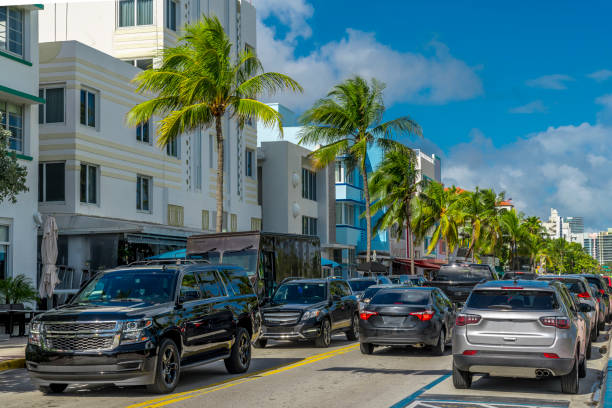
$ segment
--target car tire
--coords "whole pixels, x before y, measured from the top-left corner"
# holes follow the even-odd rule
[[[331,343],[331,325],[329,319],[325,318],[327,319],[322,320],[320,333],[314,342],[316,347],[323,348],[328,348]]]
[[[372,354],[374,349],[374,345],[370,343],[360,343],[360,350],[362,354],[370,355]]]
[[[248,331],[243,327],[237,327],[236,340],[232,347],[230,356],[224,360],[225,366],[228,373],[233,374],[243,373],[247,371],[250,365],[251,359],[251,343]]]
[[[579,378],[585,378],[587,374],[587,359],[585,355],[585,357],[579,365],[578,370],[578,374]]]
[[[259,339],[253,343],[254,347],[257,348],[265,348],[267,344],[268,340],[266,339],[261,339],[261,338]]]
[[[160,346],[157,358],[154,383],[147,386],[150,391],[160,394],[169,393],[175,389],[178,383],[180,376],[180,357],[178,349],[175,342],[168,338],[164,338]]]
[[[599,322],[598,325],[598,331],[606,330],[605,329],[605,318],[604,320]]]
[[[445,337],[446,333],[444,328],[442,328],[439,335],[437,344],[432,348],[432,354],[435,356],[440,356],[444,355],[445,349]]]
[[[359,319],[358,314],[354,314],[352,321],[351,327],[349,329],[346,333],[346,336],[349,341],[355,341],[359,340]]]
[[[592,355],[592,341],[590,338],[587,345],[586,354],[586,359],[591,359]]]
[[[39,389],[42,392],[46,394],[57,394],[61,393],[67,388],[68,384],[64,384],[52,383],[53,384],[49,384],[49,386],[40,386]]]
[[[592,329],[590,333],[590,338],[591,342],[595,341],[596,343],[598,336],[598,330],[597,323]]]
[[[564,394],[577,394],[579,390],[578,362],[578,355],[577,355],[571,372],[565,375],[561,376],[560,380],[561,382],[561,389]]]
[[[457,368],[453,361],[453,370],[452,374],[453,384],[456,389],[469,389],[472,384],[473,374],[468,371],[463,371]]]

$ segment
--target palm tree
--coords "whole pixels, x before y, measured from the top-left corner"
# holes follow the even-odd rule
[[[408,234],[407,239],[410,245],[411,274],[414,274],[414,241],[411,229],[412,207],[412,201],[420,186],[423,182],[417,182],[419,172],[415,167],[415,159],[413,150],[404,146],[398,149],[387,152],[380,166],[370,177],[369,186],[373,203],[371,208],[374,214],[380,211],[384,212],[374,227],[375,232],[381,229],[394,229],[399,242],[402,235],[402,229],[405,227]]]
[[[133,126],[145,122],[154,116],[162,116],[158,130],[157,144],[163,147],[183,133],[215,125],[217,150],[216,221],[216,231],[221,233],[223,216],[224,154],[222,119],[226,114],[237,119],[241,127],[247,120],[258,119],[268,126],[277,126],[282,133],[281,117],[278,112],[256,99],[263,93],[272,93],[287,88],[293,91],[302,91],[301,85],[283,73],[265,72],[258,58],[250,50],[240,51],[235,59],[232,54],[232,45],[221,24],[217,18],[204,16],[202,21],[185,27],[185,35],[180,38],[178,47],[166,49],[162,52],[162,63],[159,68],[143,71],[134,80],[138,85],[136,91],[142,94],[157,96],[132,108],[127,117],[128,123]]]
[[[457,187],[446,188],[440,183],[434,182],[430,182],[418,196],[414,206],[414,214],[411,227],[420,243],[427,233],[433,228],[434,230],[431,241],[427,249],[428,253],[432,251],[440,240],[445,240],[447,244],[447,254],[449,258],[455,247],[459,242],[459,227],[464,223],[464,214],[461,208],[460,191]]]
[[[506,239],[510,247],[510,256],[512,269],[518,269],[516,262],[518,258],[518,254],[519,246],[525,237],[526,230],[523,226],[523,219],[522,214],[518,214],[514,208],[508,211],[503,211],[500,216],[500,222]]]
[[[319,100],[302,116],[301,121],[304,126],[301,132],[300,144],[320,144],[325,145],[312,153],[316,167],[321,168],[336,160],[340,156],[344,157],[349,168],[358,167],[362,175],[365,206],[365,213],[367,233],[366,263],[370,261],[371,245],[371,220],[370,197],[367,172],[368,148],[375,144],[386,150],[396,145],[394,137],[402,135],[423,135],[420,126],[407,115],[382,123],[385,108],[383,98],[384,85],[373,78],[370,83],[357,75],[337,85],[324,98]]]

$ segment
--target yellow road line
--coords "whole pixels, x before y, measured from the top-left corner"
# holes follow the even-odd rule
[[[225,389],[261,378],[277,374],[306,365],[349,352],[357,348],[359,344],[352,344],[352,345],[333,350],[323,353],[307,357],[295,363],[262,370],[255,372],[232,378],[200,388],[171,395],[131,405],[125,408],[156,408],[179,402],[184,400],[193,398],[217,391]]]

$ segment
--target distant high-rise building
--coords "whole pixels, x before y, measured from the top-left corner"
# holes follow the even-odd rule
[[[572,234],[576,234],[583,233],[584,231],[584,221],[583,217],[568,217],[564,218],[564,225],[566,222],[569,226],[570,231]]]
[[[564,217],[560,216],[558,210],[551,208],[551,212],[548,221],[542,223],[549,236],[554,239],[562,238],[570,242],[578,242],[582,244],[581,237],[578,235],[584,233],[584,221],[583,217]]]

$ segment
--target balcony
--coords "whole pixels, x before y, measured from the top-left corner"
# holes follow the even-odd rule
[[[352,245],[356,246],[360,240],[363,229],[358,227],[355,227],[347,225],[337,224],[336,227],[336,242],[340,244],[348,245]]]
[[[364,203],[362,196],[362,189],[358,187],[348,184],[341,183],[337,183],[335,187],[336,187],[336,200],[347,201],[353,201],[359,203]]]

